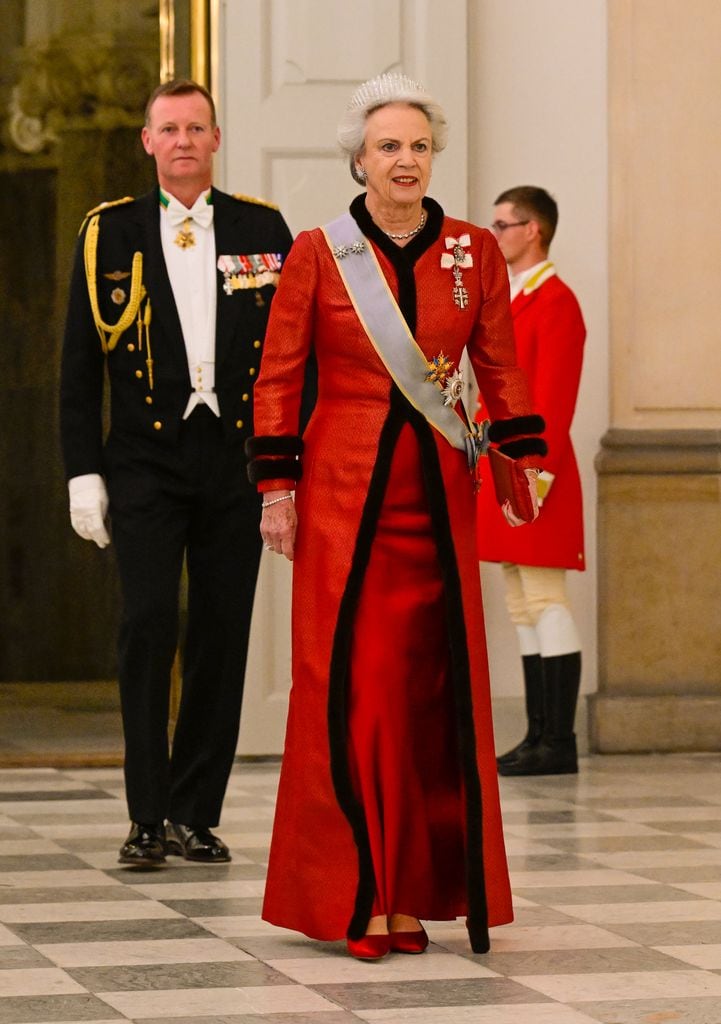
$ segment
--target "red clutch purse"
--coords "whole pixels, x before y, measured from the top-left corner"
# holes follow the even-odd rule
[[[525,472],[514,459],[507,456],[497,449],[489,448],[487,452],[494,483],[497,499],[501,507],[508,500],[515,515],[527,523],[533,522],[534,516],[533,504]]]

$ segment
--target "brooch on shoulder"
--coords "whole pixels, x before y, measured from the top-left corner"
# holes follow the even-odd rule
[[[366,248],[364,240],[357,240],[348,245],[343,244],[333,247],[333,254],[336,259],[341,260],[350,255],[358,255],[363,253]]]

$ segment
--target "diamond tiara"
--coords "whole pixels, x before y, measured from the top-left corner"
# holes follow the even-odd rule
[[[398,97],[398,93],[404,93],[408,92],[416,94],[427,92],[422,84],[402,74],[393,72],[379,75],[365,82],[358,88],[349,101],[348,109],[364,108],[382,104],[392,101]]]

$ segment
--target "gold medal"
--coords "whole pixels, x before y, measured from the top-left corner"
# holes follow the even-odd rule
[[[174,244],[178,245],[180,249],[184,250],[193,247],[196,243],[194,234],[190,227],[190,223],[191,219],[186,217],[174,240]]]

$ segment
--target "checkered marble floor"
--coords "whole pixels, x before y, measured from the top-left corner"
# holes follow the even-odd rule
[[[429,924],[432,945],[422,957],[395,955],[368,965],[348,958],[342,943],[319,943],[262,923],[259,913],[277,778],[276,765],[236,765],[219,833],[233,849],[232,864],[204,867],[173,858],[165,868],[143,873],[116,865],[117,850],[127,830],[120,770],[0,770],[0,1024],[134,1021],[143,1024],[348,1024],[361,1021],[376,1024],[721,1024],[721,755],[585,757],[578,777],[502,780],[502,795],[516,910],[515,924],[494,930],[490,955],[472,955],[461,922]]]

